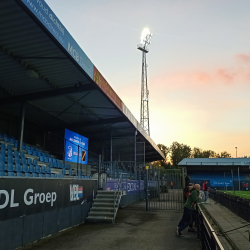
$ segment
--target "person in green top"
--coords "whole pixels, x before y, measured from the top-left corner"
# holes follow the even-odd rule
[[[199,193],[200,189],[200,185],[199,184],[195,184],[194,187],[191,192],[187,199],[186,203],[184,205],[184,211],[183,216],[181,220],[178,225],[176,232],[176,236],[182,236],[182,233],[181,233],[185,228],[189,226],[192,220],[192,215],[195,208],[196,203],[198,202],[200,198]]]

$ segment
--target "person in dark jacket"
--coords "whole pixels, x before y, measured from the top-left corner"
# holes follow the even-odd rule
[[[184,212],[181,220],[178,225],[176,232],[176,236],[182,236],[182,233],[181,233],[185,228],[189,226],[192,221],[192,216],[193,212],[195,209],[195,205],[199,199],[200,197],[199,198],[200,185],[195,183],[194,188],[189,195],[185,204],[184,205]]]
[[[204,202],[205,203],[207,201],[208,197],[209,196],[207,183],[209,182],[205,181],[203,184],[203,190],[205,195]]]

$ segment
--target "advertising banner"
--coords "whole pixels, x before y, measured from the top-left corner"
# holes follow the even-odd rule
[[[93,201],[93,192],[96,193],[97,187],[97,182],[93,180],[78,180],[72,179],[68,180],[42,179],[30,178],[32,179],[10,178],[1,178],[0,183],[0,221],[23,216],[62,208],[82,204]]]
[[[84,70],[93,80],[94,65],[93,64],[83,51],[63,25],[55,14],[44,0],[21,0],[29,9],[35,16],[47,29],[57,40],[66,50],[71,56]]]
[[[213,186],[232,186],[232,180],[220,181],[214,180],[210,180],[210,185]]]
[[[109,84],[101,74],[96,68],[94,65],[94,80],[98,85],[104,92],[113,102],[122,112],[123,110],[123,105],[122,101],[119,97],[111,87]]]
[[[139,190],[144,190],[144,181],[134,180],[125,180],[127,181],[122,181],[122,190],[127,192],[127,194],[131,193],[135,193],[141,191]],[[118,180],[112,179],[114,180],[106,180],[105,189],[108,190],[113,191],[118,190]]]
[[[73,162],[78,163],[76,162],[83,164],[88,164],[88,138],[85,137],[66,129],[65,130],[65,161]]]

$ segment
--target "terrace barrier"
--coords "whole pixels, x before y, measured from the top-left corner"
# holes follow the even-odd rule
[[[237,215],[248,222],[250,222],[250,199],[242,198],[238,196],[225,193],[225,192],[212,189],[210,189],[209,193],[209,197],[215,201],[219,203],[224,206]]]
[[[216,233],[212,227],[209,222],[206,218],[201,208],[198,205],[197,212],[198,216],[197,217],[197,238],[201,240],[202,250],[224,250],[224,249],[217,236]]]

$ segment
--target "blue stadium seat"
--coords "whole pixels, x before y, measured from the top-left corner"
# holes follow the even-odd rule
[[[27,150],[27,153],[30,155],[34,154],[33,153],[33,151],[31,150]]]
[[[45,163],[49,163],[49,161],[47,157],[44,157],[44,161]]]
[[[25,173],[25,177],[31,177],[31,174],[29,173]]]
[[[15,176],[14,173],[14,172],[9,171],[8,174],[8,176]]]
[[[28,167],[25,163],[24,165],[23,163],[22,172],[27,173],[29,172]]]
[[[42,163],[43,162],[45,161],[45,158],[42,156],[40,156],[39,159]]]
[[[7,167],[7,171],[12,172],[14,171],[13,167],[13,163],[8,162]]]
[[[41,173],[45,174],[46,172],[45,166],[41,166]]]
[[[9,142],[9,139],[6,137],[4,137],[4,142]]]
[[[0,161],[0,171],[5,171],[5,162]]]
[[[47,173],[45,175],[46,178],[51,178],[51,175]]]
[[[21,152],[20,155],[21,158],[25,158],[25,156],[24,152]]]
[[[37,160],[35,159],[33,159],[33,165],[37,165]]]
[[[33,178],[34,177],[38,177],[38,174],[36,173],[32,173]]]
[[[51,174],[51,178],[55,178],[55,174]]]
[[[70,169],[69,171],[69,175],[73,175],[72,171],[74,170]]]
[[[7,144],[9,145],[7,145],[7,150],[12,152],[12,145]]]
[[[5,162],[5,153],[4,155],[0,154],[0,162]]]
[[[35,168],[34,165],[29,165],[29,171],[30,173],[34,173],[35,172]]]
[[[64,169],[62,169],[62,175],[65,175],[66,170]]]
[[[20,163],[20,158],[19,157],[15,157],[15,163]]]
[[[26,158],[21,158],[21,162],[22,166],[23,164],[27,164]]]
[[[14,157],[19,157],[19,152],[18,151],[14,151]]]
[[[9,142],[14,144],[15,142],[15,140],[11,138],[9,138]]]
[[[39,173],[39,177],[44,177],[44,174]]]
[[[35,173],[39,173],[37,174],[41,173],[41,171],[40,166],[36,165],[35,168]]]
[[[16,163],[15,166],[15,172],[21,172],[21,167],[20,163]]]
[[[47,173],[51,174],[51,168],[49,167],[47,167],[46,170]]]
[[[23,177],[23,174],[21,172],[17,172],[16,175],[18,177]]]
[[[32,155],[34,156],[38,156],[38,152],[34,151],[32,151]]]
[[[5,172],[0,170],[0,176],[5,176]]]
[[[33,165],[33,162],[31,158],[28,158],[27,161],[28,166],[29,165]]]

